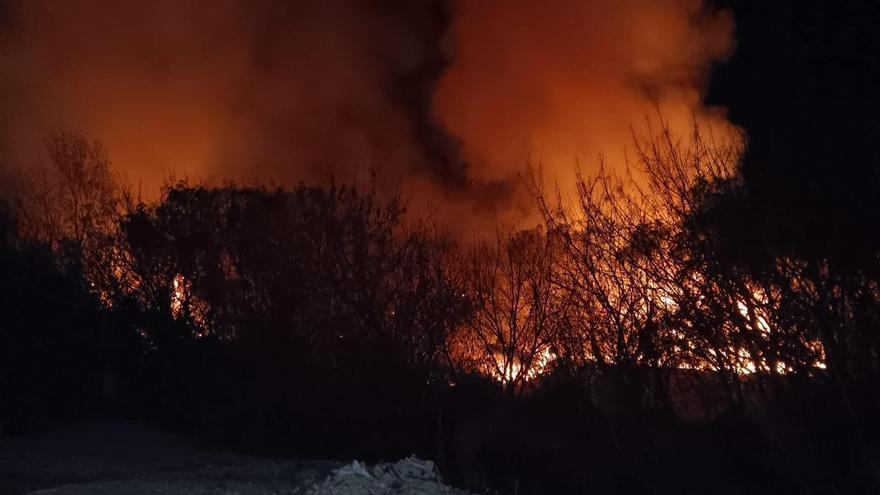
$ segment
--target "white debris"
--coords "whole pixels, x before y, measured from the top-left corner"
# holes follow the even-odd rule
[[[357,461],[335,470],[322,481],[310,487],[305,491],[305,495],[392,495],[396,494],[419,495],[467,495],[465,491],[458,490],[444,484],[433,462],[412,456],[397,462],[380,464],[369,467]]]

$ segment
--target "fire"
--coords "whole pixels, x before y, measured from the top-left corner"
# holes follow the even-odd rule
[[[176,319],[184,317],[190,318],[197,328],[196,337],[204,337],[208,335],[207,320],[207,315],[208,305],[200,298],[193,294],[192,287],[192,283],[181,274],[177,273],[174,277],[171,284],[170,307],[172,317]]]
[[[752,329],[758,331],[765,335],[770,333],[770,325],[767,318],[768,316],[764,308],[768,303],[768,299],[765,293],[761,289],[752,290],[752,301],[739,300],[736,302],[738,311],[743,318],[749,321],[749,325],[755,327]]]
[[[498,352],[492,356],[492,365],[483,366],[482,372],[496,379],[496,380],[505,385],[532,381],[544,373],[555,358],[556,358],[547,346],[533,358],[533,363],[524,369],[522,361],[518,358],[509,359]]]
[[[179,318],[181,315],[187,299],[187,295],[190,289],[189,284],[182,274],[176,274],[172,281],[172,288],[170,304],[171,313],[174,318]]]

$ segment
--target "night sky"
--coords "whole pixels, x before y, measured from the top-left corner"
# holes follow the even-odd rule
[[[749,145],[741,166],[753,200],[743,230],[792,248],[836,253],[837,257],[854,259],[854,253],[873,239],[880,224],[878,197],[878,158],[880,154],[880,94],[876,91],[880,80],[880,37],[875,33],[880,13],[877,2],[856,0],[851,2],[817,1],[808,3],[786,0],[763,2],[730,0],[721,3],[733,11],[737,27],[735,52],[730,60],[714,67],[706,102],[727,107],[730,121],[746,130]]]

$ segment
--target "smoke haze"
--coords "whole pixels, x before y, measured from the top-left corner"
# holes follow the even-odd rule
[[[585,159],[600,153],[615,157],[631,142],[631,128],[660,111],[675,125],[688,125],[694,113],[698,119],[718,120],[718,115],[701,107],[701,95],[710,63],[726,56],[730,50],[732,25],[726,13],[709,11],[699,2],[687,0],[553,0],[545,3],[525,0],[463,0],[457,3],[451,32],[455,41],[455,61],[443,76],[434,99],[441,124],[462,140],[465,159],[471,164],[470,176],[478,180],[506,178],[517,165],[540,162],[555,171],[564,166],[570,171],[575,158]]]
[[[297,2],[161,0],[146,2],[103,0],[60,1],[0,2],[2,34],[3,145],[6,161],[22,167],[34,161],[41,139],[53,129],[71,129],[107,143],[113,162],[133,181],[155,191],[169,173],[196,178],[274,181],[286,185],[328,170],[346,178],[378,165],[387,183],[403,185],[420,202],[455,216],[492,209],[524,211],[516,192],[516,175],[527,162],[540,162],[552,177],[564,178],[577,158],[586,164],[600,152],[615,160],[630,141],[630,129],[659,108],[676,125],[687,125],[693,116],[714,123],[724,122],[720,114],[701,107],[701,94],[711,62],[724,58],[731,49],[732,25],[726,13],[710,10],[698,0],[514,0],[408,1],[384,0],[306,0]]]

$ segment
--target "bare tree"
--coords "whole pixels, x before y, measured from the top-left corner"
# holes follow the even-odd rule
[[[127,205],[130,210],[134,207],[129,189],[115,172],[104,145],[98,141],[90,141],[81,135],[70,132],[56,132],[44,139],[44,148],[36,163],[20,172],[11,195],[16,209],[17,232],[22,239],[48,244],[63,264],[74,264],[82,270],[92,291],[97,292],[105,302],[110,303],[110,293],[120,290],[127,282],[125,265],[129,255],[120,242],[118,226]]]
[[[562,281],[577,302],[581,339],[585,362],[601,365],[660,368],[689,368],[716,371],[736,382],[741,374],[759,372],[774,374],[815,366],[818,352],[782,308],[784,290],[751,273],[731,256],[719,235],[718,217],[735,215],[723,201],[730,201],[743,191],[737,175],[737,161],[742,145],[737,133],[719,140],[695,127],[691,136],[677,137],[662,119],[660,129],[635,138],[635,159],[622,177],[608,173],[603,166],[595,177],[578,176],[574,207],[567,206],[558,192],[553,198],[532,183],[550,230],[558,232],[567,257]]]
[[[20,232],[22,236],[51,244],[55,249],[65,240],[86,251],[99,238],[115,228],[120,200],[120,190],[104,145],[97,141],[89,141],[80,135],[68,132],[51,134],[44,142],[44,154],[38,163],[20,174],[17,195]]]
[[[469,292],[474,304],[471,320],[463,329],[464,353],[469,355],[476,368],[500,380],[511,394],[521,392],[525,383],[544,369],[558,351],[555,347],[567,323],[571,296],[556,284],[558,252],[553,239],[540,231],[523,231],[511,236],[500,232],[494,242],[480,242],[473,246],[466,260]]]

